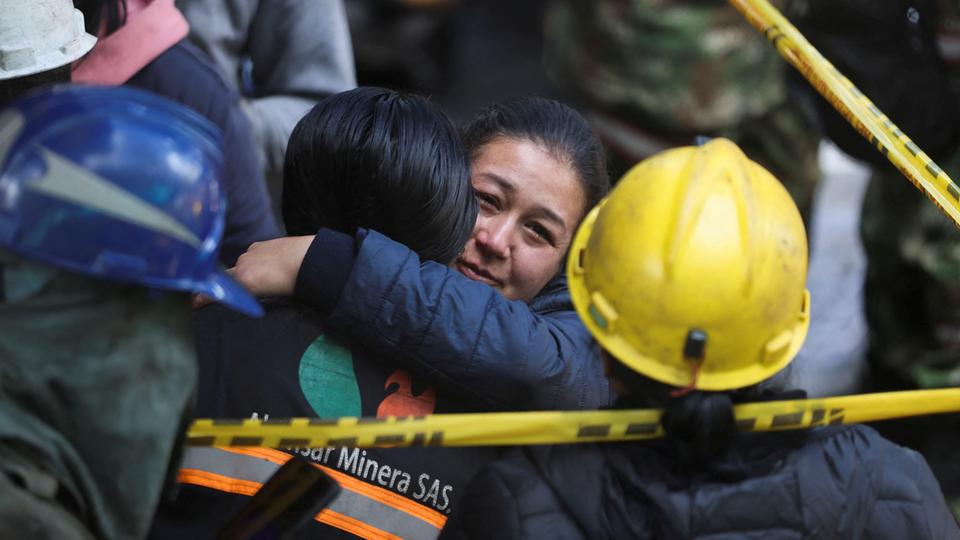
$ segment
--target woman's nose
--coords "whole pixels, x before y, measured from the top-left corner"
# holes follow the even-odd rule
[[[509,254],[510,250],[509,235],[509,224],[505,222],[506,220],[487,219],[482,222],[478,221],[478,230],[475,237],[477,247],[493,256],[501,258],[506,258]]]

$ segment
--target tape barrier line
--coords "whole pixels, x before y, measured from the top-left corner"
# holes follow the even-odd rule
[[[960,228],[960,189],[949,176],[842,74],[814,48],[790,22],[766,0],[728,0],[745,18],[771,41],[783,58],[796,68],[831,104],[850,124],[896,166],[899,171],[929,198],[945,214]]]
[[[567,411],[495,413],[445,414],[411,417],[316,419],[318,418],[224,420],[202,419],[195,421],[187,433],[186,444],[190,446],[258,446],[276,448],[347,446],[354,447],[442,446],[447,447],[501,445],[563,444],[581,442],[639,440],[662,437],[661,410],[604,410],[600,411]],[[734,408],[738,427],[745,431],[772,431],[866,422],[933,414],[960,412],[960,388],[881,393],[838,397],[743,404]]]

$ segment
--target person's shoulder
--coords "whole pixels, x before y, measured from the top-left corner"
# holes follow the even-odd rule
[[[234,95],[238,95],[234,89],[226,82],[224,76],[216,66],[211,57],[198,47],[185,38],[168,49],[158,57],[156,61],[175,64],[185,82],[195,84],[199,83],[212,86],[219,92]]]
[[[223,305],[215,303],[194,310],[192,318],[195,329],[202,329],[215,327],[220,328],[226,326],[255,327],[276,325],[283,326],[294,321],[305,321],[318,325],[322,325],[322,314],[316,308],[291,299],[283,298],[267,298],[259,300],[265,312],[262,317],[256,318],[238,312]]]
[[[797,440],[796,452],[799,456],[824,453],[831,455],[860,460],[870,456],[875,452],[878,445],[883,446],[891,444],[871,427],[859,424],[839,425],[813,428],[806,432],[802,432]]]
[[[323,317],[313,308],[293,301],[278,299],[261,300],[265,312],[262,317],[254,318],[236,312],[221,305],[210,305],[194,311],[191,326],[199,362],[204,366],[244,366],[248,374],[258,372],[252,366],[277,365],[298,360],[306,349],[319,337],[327,333]],[[235,377],[247,376],[237,371]]]
[[[185,39],[178,42],[159,55],[132,78],[128,83],[174,99],[192,108],[203,115],[223,129],[233,111],[238,110],[240,96],[227,82],[210,57],[195,45]]]
[[[570,498],[582,494],[587,499],[595,499],[589,506],[593,509],[597,498],[588,496],[586,492],[599,485],[598,475],[588,464],[602,465],[602,453],[593,445],[558,445],[511,449],[499,460],[483,469],[471,482],[463,502],[444,531],[444,538],[472,538],[491,537],[506,538],[561,537],[565,538],[580,537],[583,524],[578,524],[577,517],[569,512]],[[593,479],[585,484],[579,483],[584,478],[576,472],[581,472]],[[586,512],[592,515],[601,512]]]
[[[566,275],[562,272],[549,281],[545,287],[530,301],[530,306],[531,310],[542,315],[555,314],[573,313],[574,309],[569,291]]]
[[[838,431],[825,440],[823,475],[829,476],[836,487],[835,493],[841,493],[849,508],[870,509],[872,516],[866,536],[892,538],[960,538],[960,531],[943,497],[941,487],[923,456],[917,452],[886,439],[869,426],[855,425]]]
[[[852,451],[867,456],[878,451],[913,451],[895,444],[883,437],[872,427],[862,424],[852,424],[850,425],[834,426],[812,429],[807,439],[809,445],[813,445],[823,448],[830,448],[839,451]]]
[[[828,463],[836,478],[852,481],[858,476],[857,471],[864,473],[880,497],[917,499],[913,486],[921,472],[929,470],[925,460],[919,453],[909,448],[901,446],[885,438],[870,426],[857,424],[815,430],[804,447],[800,450],[800,454]]]

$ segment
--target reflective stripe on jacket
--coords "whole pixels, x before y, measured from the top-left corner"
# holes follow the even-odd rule
[[[422,538],[436,538],[447,519],[445,515],[397,494],[322,465],[314,464],[335,479],[341,487],[341,491],[331,504],[314,517],[316,521],[367,539]],[[282,451],[263,448],[198,448],[186,448],[179,476],[179,482],[240,495],[251,496],[292,456]]]

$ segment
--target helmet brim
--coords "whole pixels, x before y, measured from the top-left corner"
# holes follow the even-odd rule
[[[41,55],[30,64],[14,69],[6,69],[0,66],[0,81],[30,76],[70,65],[84,56],[91,50],[97,42],[97,38],[89,34],[83,33],[68,43],[50,52]]]
[[[252,317],[260,317],[264,315],[264,310],[255,297],[246,289],[223,272],[215,272],[204,282],[198,285],[194,292],[201,293],[234,310]]]

